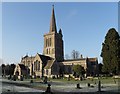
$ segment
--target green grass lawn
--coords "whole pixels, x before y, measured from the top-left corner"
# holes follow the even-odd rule
[[[56,87],[61,89],[61,91],[64,87],[65,86],[66,87],[67,85],[69,89],[69,85],[72,84],[74,84],[70,86],[73,86],[78,83],[80,83],[80,85],[81,87],[83,83],[83,86],[85,84],[86,86],[88,82],[89,83],[93,85],[94,86],[97,86],[99,80],[97,80],[99,79],[95,77],[95,79],[94,77],[92,81],[92,79],[88,79],[81,81],[77,80],[76,82],[75,79],[71,78],[69,82],[67,79],[68,78],[60,79],[54,79],[48,78],[48,82],[54,82],[50,84],[53,86],[52,87],[53,90],[57,90]],[[35,78],[37,79],[25,79],[22,81],[17,81],[19,82],[15,81],[17,82],[16,85],[18,84],[17,83],[22,84],[20,85],[23,86],[34,88],[37,89],[46,90],[46,89],[48,85],[48,84],[39,83],[42,82],[40,78]],[[110,84],[108,86],[113,86],[111,84],[115,84],[111,89],[115,86],[119,85],[117,84],[119,79],[115,79],[115,82],[114,79],[111,77],[101,77],[100,79],[102,84]],[[30,83],[30,80],[33,80],[33,83]],[[101,85],[103,86],[107,87],[105,85]],[[115,83],[116,80],[116,85]],[[95,84],[96,82],[96,85]]]
[[[87,79],[80,81],[79,80],[75,81],[75,79],[70,79],[70,81],[66,80],[68,79],[66,78],[62,79],[49,79],[50,81],[55,82],[60,81],[58,82],[69,83],[89,83],[93,84],[98,83],[99,80],[96,78],[91,79]],[[100,80],[102,84],[115,84],[115,82],[118,83],[118,80],[120,80],[120,79],[115,79],[111,78],[113,77],[109,77],[103,78],[105,77],[102,78],[101,76]]]
[[[48,82],[54,82],[58,83],[69,84],[82,83],[86,83],[95,84],[96,83],[97,84],[99,80],[98,79],[96,76],[95,78],[91,79],[86,79],[81,81],[79,80],[75,81],[75,79],[71,78],[69,82],[67,79],[68,78],[61,79],[63,78],[59,79],[61,78],[57,79],[48,78]],[[101,77],[99,78],[102,84],[116,84],[114,83],[118,84],[118,80],[120,80],[120,79],[114,79],[111,77]],[[38,78],[34,79],[24,79],[24,81],[20,82],[26,84],[30,84],[30,80],[33,80],[33,82],[39,82],[37,83],[42,82],[42,79]]]

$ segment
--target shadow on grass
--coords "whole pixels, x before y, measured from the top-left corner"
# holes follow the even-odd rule
[[[49,93],[43,92],[5,92],[1,94],[118,94],[118,92],[112,92],[103,91],[99,92],[53,92]]]

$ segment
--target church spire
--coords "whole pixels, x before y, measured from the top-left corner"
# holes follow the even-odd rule
[[[50,24],[50,31],[48,32],[57,32],[56,25],[55,17],[54,10],[54,5],[51,6],[53,6],[52,9],[52,14]]]

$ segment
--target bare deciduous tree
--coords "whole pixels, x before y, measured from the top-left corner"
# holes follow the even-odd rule
[[[72,59],[78,59],[80,54],[79,51],[73,50],[72,53]]]

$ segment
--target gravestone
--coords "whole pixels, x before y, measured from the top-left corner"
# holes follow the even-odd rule
[[[90,87],[90,83],[86,84],[89,86],[87,87]]]
[[[78,82],[77,87],[77,89],[80,89],[80,84]]]
[[[101,81],[99,81],[98,84],[98,92],[101,92]]]
[[[13,81],[16,81],[16,76],[14,74],[13,79]]]
[[[30,83],[33,83],[33,80],[30,80]]]
[[[70,81],[70,74],[69,77],[68,76],[67,80]]]
[[[50,86],[52,85],[48,84],[47,90],[44,92],[49,93],[51,93],[51,87]]]
[[[81,82],[83,80],[81,76],[80,79]]]
[[[23,76],[21,76],[20,79],[20,81],[23,81]]]

